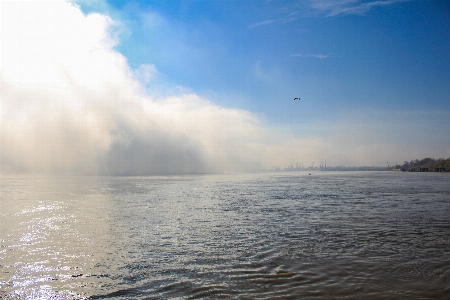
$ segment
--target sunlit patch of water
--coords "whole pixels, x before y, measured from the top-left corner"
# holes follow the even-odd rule
[[[386,172],[372,173],[325,173],[313,176],[302,174],[280,174],[155,177],[44,178],[37,181],[23,178],[2,182],[2,213],[0,240],[0,294],[2,298],[21,299],[79,299],[90,298],[197,299],[201,298],[250,299],[391,299],[418,298],[447,299],[450,294],[450,178],[447,174],[410,174]]]

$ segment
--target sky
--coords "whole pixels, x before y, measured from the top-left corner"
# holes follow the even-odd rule
[[[385,166],[426,157],[450,158],[450,5],[448,1],[418,0],[369,0],[223,1],[201,0],[169,1],[72,0],[36,1],[1,1],[0,104],[0,172],[4,174],[34,173],[72,175],[140,175],[223,172],[249,172],[297,163],[307,166],[324,162],[331,166]]]

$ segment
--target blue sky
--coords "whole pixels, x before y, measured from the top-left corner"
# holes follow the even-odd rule
[[[320,118],[332,119],[355,109],[374,109],[399,112],[406,110],[450,109],[450,5],[445,1],[141,1],[111,1],[105,4],[92,7],[84,7],[85,11],[96,10],[109,14],[121,22],[120,43],[117,48],[128,60],[131,67],[136,68],[142,64],[154,64],[164,81],[185,87],[226,107],[237,107],[263,114],[273,122],[310,120]],[[301,97],[301,102],[290,101],[295,97]]]
[[[169,143],[173,149],[187,147],[181,155],[195,155],[204,167],[190,171],[212,170],[221,171],[220,167],[210,169],[211,161],[238,159],[240,167],[253,156],[243,157],[245,153],[264,148],[258,157],[262,167],[300,161],[306,165],[326,160],[332,165],[380,165],[425,157],[450,158],[450,6],[447,1],[398,0],[203,1],[96,1],[74,0],[75,6],[62,1],[40,2],[25,22],[41,22],[37,15],[48,16],[56,3],[60,3],[60,12],[74,14],[74,20],[61,18],[45,22],[52,22],[44,39],[57,33],[67,42],[49,41],[45,47],[54,49],[71,43],[86,44],[87,50],[93,40],[101,43],[81,56],[63,57],[54,66],[66,66],[57,81],[84,91],[69,95],[79,103],[78,107],[87,107],[84,99],[96,99],[104,92],[102,82],[109,79],[131,98],[141,97],[143,102],[126,105],[132,109],[142,106],[150,106],[148,116],[153,115],[155,124],[136,124],[122,111],[87,110],[83,114],[92,114],[97,121],[108,114],[110,123],[99,123],[105,130],[101,135],[107,146],[88,155],[91,160],[121,152],[124,157],[139,157],[139,147],[154,145],[156,136],[168,134],[148,133],[152,138],[141,138],[141,132],[152,132],[168,122],[163,116],[196,132],[189,134],[180,128],[170,133],[182,140],[157,141],[163,147],[154,153],[166,152]],[[204,152],[212,153],[234,138],[238,140],[225,156],[206,158]],[[3,4],[3,15],[15,9],[18,17],[10,24],[20,24],[22,7]],[[92,75],[92,69],[97,70],[94,77],[97,87],[69,79]],[[92,49],[101,48],[111,64],[92,59]],[[99,72],[109,64],[117,78]],[[38,69],[39,54],[31,53],[33,69]],[[196,114],[205,111],[215,111],[201,116],[197,125],[192,125]],[[9,168],[16,169],[20,157],[15,157]],[[129,143],[121,144],[124,139],[120,132],[125,132]],[[107,108],[119,107],[111,99]],[[198,133],[208,126],[212,128],[209,133]],[[12,28],[3,17],[4,28]],[[23,81],[15,70],[16,82]],[[56,96],[56,89],[44,91]],[[29,112],[28,119],[40,119]],[[32,40],[31,48],[42,42]],[[2,49],[5,62],[9,52]],[[3,105],[3,114],[7,114],[8,105]],[[3,78],[13,78],[2,70]],[[75,106],[65,101],[63,108]],[[208,143],[213,137],[220,136],[214,143]],[[74,23],[81,28],[69,30]],[[55,128],[63,128],[55,119]],[[211,120],[224,117],[213,125]],[[135,94],[136,83],[141,92]],[[22,59],[12,52],[16,61]],[[4,39],[3,45],[12,44]],[[177,101],[184,101],[182,108]],[[45,60],[53,60],[43,54]]]
[[[283,124],[296,128],[305,122],[345,118],[347,113],[358,111],[365,115],[374,109],[395,118],[403,111],[450,110],[450,5],[445,1],[141,1],[111,1],[94,7],[85,7],[86,12],[96,9],[109,14],[121,22],[120,43],[116,48],[128,58],[130,66],[136,68],[142,64],[154,64],[164,82],[182,86],[208,98],[221,106],[242,108],[263,115],[274,124]],[[292,102],[294,97],[301,97],[301,102]]]

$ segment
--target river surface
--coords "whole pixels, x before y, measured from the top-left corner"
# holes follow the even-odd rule
[[[1,177],[0,189],[0,298],[11,299],[450,299],[450,173],[352,172],[327,172],[297,173],[281,172],[268,174],[179,176],[161,177]]]

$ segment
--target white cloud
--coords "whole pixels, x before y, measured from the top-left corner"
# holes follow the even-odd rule
[[[269,131],[258,117],[247,111],[220,107],[191,92],[150,94],[152,83],[159,75],[156,66],[149,64],[140,66],[136,71],[130,68],[125,57],[115,50],[117,24],[108,16],[97,14],[84,15],[75,5],[62,1],[41,2],[37,1],[23,2],[10,1],[1,3],[0,110],[0,173],[96,174],[131,175],[206,172],[248,171],[289,163],[302,162],[306,165],[323,160],[338,162],[343,161],[364,163],[372,159],[359,150],[361,146],[369,146],[376,143],[366,143],[363,138],[366,132],[355,132],[353,138],[363,140],[358,143],[345,143],[345,127],[336,133],[336,139],[331,142],[325,137],[296,137],[287,133]],[[274,83],[279,76],[279,70],[264,70],[259,62],[254,65],[254,74],[264,81]],[[356,158],[350,153],[359,153]]]
[[[365,14],[373,8],[379,6],[384,6],[389,5],[400,2],[408,1],[410,0],[381,0],[371,1],[351,0],[309,0],[310,7],[321,12],[329,16],[335,16],[343,14]]]
[[[149,83],[157,77],[159,73],[157,69],[154,65],[150,64],[143,64],[138,67],[134,72],[134,74],[137,80],[143,84],[147,84]]]
[[[158,28],[167,24],[167,22],[164,17],[163,17],[159,14],[155,12],[138,12],[140,11],[136,12],[140,14],[141,27],[142,26],[144,30],[153,30]]]
[[[294,21],[298,19],[298,13],[301,12],[297,10],[290,13],[283,17],[276,19],[272,19],[258,22],[250,25],[249,28],[264,26],[276,23],[288,23]]]
[[[260,27],[258,26],[263,26],[275,23],[276,21],[277,20],[269,19],[271,20],[267,20],[255,23],[249,26],[249,28]]]
[[[77,6],[61,1],[48,2],[3,2],[1,14],[1,129],[0,133],[1,143],[0,163],[2,172],[25,172],[71,174],[142,174],[239,171],[258,169],[269,159],[265,154],[264,134],[259,119],[247,111],[222,108],[192,93],[159,98],[145,93],[142,84],[149,84],[158,73],[154,65],[144,65],[133,71],[129,67],[125,58],[113,48],[117,41],[114,34],[114,23],[109,17],[99,14],[84,15]]]
[[[367,0],[369,1],[361,0],[307,0],[303,1],[297,2],[291,6],[296,9],[282,17],[265,20],[250,25],[249,28],[252,28],[270,25],[280,23],[287,23],[292,22],[303,16],[309,15],[308,10],[312,9],[314,14],[324,15],[329,17],[341,15],[364,15],[372,9],[376,7],[391,5],[400,2],[411,1],[409,0]],[[299,7],[303,7],[301,10],[297,9]]]
[[[283,70],[275,66],[275,67],[268,68],[262,65],[261,61],[258,60],[253,64],[251,69],[252,73],[255,78],[268,84],[280,86],[283,80],[284,74]]]
[[[298,54],[293,54],[289,56],[292,57],[298,57],[313,58],[317,58],[321,59],[331,57],[329,56],[333,56],[329,54],[306,54],[296,53]]]

